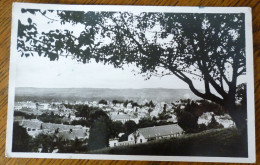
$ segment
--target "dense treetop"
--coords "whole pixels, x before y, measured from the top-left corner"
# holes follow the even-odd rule
[[[235,96],[237,84],[237,78],[246,73],[245,40],[245,25],[243,13],[224,14],[198,13],[173,13],[143,12],[139,13],[125,12],[108,12],[49,10],[44,10],[21,9],[22,13],[31,15],[26,22],[19,20],[17,48],[18,52],[23,56],[38,55],[47,57],[51,60],[57,60],[62,56],[74,59],[84,63],[94,61],[113,65],[117,68],[122,68],[128,64],[135,64],[140,70],[140,74],[144,74],[148,80],[151,76],[158,76],[173,75],[187,83],[193,93],[202,98],[210,100],[224,106],[228,105],[227,109],[233,109],[235,104]],[[42,31],[43,27],[34,23],[35,16],[43,16],[46,21],[46,26],[52,24],[62,25],[52,29],[47,32]],[[80,25],[84,27],[78,36],[74,33],[75,29],[62,29],[58,27],[65,27],[69,24],[76,26]],[[204,82],[204,92],[193,84],[198,80]],[[213,91],[217,91],[216,95]]]

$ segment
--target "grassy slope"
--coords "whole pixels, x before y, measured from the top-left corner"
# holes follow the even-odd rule
[[[209,130],[199,133],[187,135],[177,138],[166,139],[153,141],[146,143],[128,146],[120,146],[112,148],[106,148],[99,150],[91,151],[87,153],[91,154],[107,154],[130,155],[164,155],[187,156],[207,156],[230,157],[247,157],[247,149],[243,144],[242,137],[238,134],[237,130],[232,128],[233,129],[223,129]]]

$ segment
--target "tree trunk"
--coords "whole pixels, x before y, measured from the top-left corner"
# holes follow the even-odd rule
[[[235,122],[238,132],[241,142],[240,144],[242,148],[245,155],[249,154],[248,153],[248,144],[247,127],[247,106],[245,105],[239,105],[241,106],[236,105],[235,100],[235,99],[226,98],[224,104],[225,102],[224,107],[229,113],[229,114],[234,122]]]
[[[224,103],[224,107],[227,111],[231,117],[233,121],[234,121],[237,128],[240,132],[244,132],[247,128],[247,126],[246,115],[242,112],[246,111],[241,109],[243,108],[237,106],[235,102],[235,97],[231,98],[232,97],[229,97],[225,99]],[[246,108],[245,106],[244,108]]]

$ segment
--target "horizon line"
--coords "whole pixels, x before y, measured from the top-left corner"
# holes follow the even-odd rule
[[[186,89],[190,90],[190,88],[167,88],[159,87],[143,88],[117,88],[101,87],[14,87],[17,88],[29,88],[44,89]],[[199,90],[201,90],[200,88]]]

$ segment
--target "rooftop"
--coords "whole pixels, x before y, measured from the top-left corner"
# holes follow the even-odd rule
[[[86,133],[86,129],[80,129],[76,130],[72,130],[72,132],[65,130],[67,131],[62,131],[55,135],[59,137],[60,137],[65,140],[75,140],[76,138],[81,139],[86,139],[84,138],[88,137],[88,133]]]
[[[50,131],[54,131],[58,129],[60,130],[58,131],[68,131],[72,129],[73,131],[76,130],[81,130],[85,131],[89,128],[85,127],[84,127],[80,125],[66,125],[60,124],[48,123],[44,123],[36,119],[32,119],[34,120],[26,120],[20,121],[21,125],[26,128],[30,128],[41,129],[46,130],[46,129]]]
[[[42,122],[38,121],[37,121],[26,120],[22,121],[21,125],[26,128],[39,129],[41,129]]]
[[[183,132],[183,129],[177,124],[173,124],[169,125],[157,126],[152,127],[140,128],[138,129],[139,133],[143,135],[146,138],[151,138],[161,136],[165,136]]]
[[[130,115],[126,114],[122,114],[116,115],[113,114],[111,117],[112,120],[117,120],[130,119]]]

